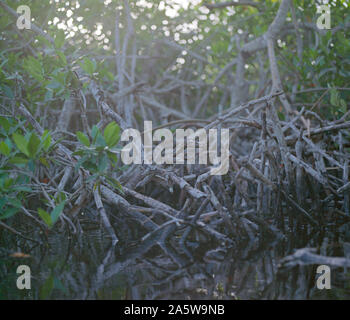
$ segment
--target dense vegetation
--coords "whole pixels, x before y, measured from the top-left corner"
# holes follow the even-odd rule
[[[299,264],[327,263],[335,267],[346,266],[348,260],[332,260],[333,250],[319,251],[325,235],[334,243],[350,242],[349,158],[350,140],[349,98],[350,94],[350,21],[348,1],[331,1],[331,30],[320,29],[315,25],[318,18],[317,8],[323,1],[281,0],[222,2],[188,1],[184,7],[173,1],[124,0],[14,1],[0,0],[0,248],[7,255],[21,248],[29,251],[32,244],[45,245],[53,234],[65,234],[78,238],[91,224],[101,229],[114,245],[126,248],[132,243],[142,253],[156,244],[167,250],[169,243],[182,256],[193,260],[194,243],[209,243],[230,248],[244,241],[257,241],[287,237],[294,233],[300,235],[299,249],[304,246],[303,239],[312,234],[318,237],[314,245],[318,254],[306,250],[281,261],[286,268]],[[227,176],[212,176],[208,174],[210,167],[202,165],[124,165],[120,160],[120,132],[130,127],[143,131],[144,120],[153,120],[153,127],[175,128],[230,128],[230,167]],[[31,10],[31,29],[17,29],[18,5],[28,5]],[[6,274],[5,266],[0,273]]]

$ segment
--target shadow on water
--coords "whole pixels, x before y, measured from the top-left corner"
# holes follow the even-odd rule
[[[78,238],[73,238],[59,234],[49,237],[49,245],[21,248],[15,242],[12,251],[30,252],[30,257],[19,258],[11,256],[8,249],[0,248],[0,299],[7,299],[350,299],[350,284],[348,271],[341,268],[332,269],[332,290],[320,290],[316,288],[316,266],[296,267],[287,271],[282,271],[278,268],[279,260],[297,248],[309,245],[314,246],[319,239],[312,238],[306,240],[291,236],[288,240],[284,238],[273,240],[241,243],[237,246],[218,246],[214,243],[188,243],[189,252],[182,252],[169,243],[161,243],[155,239],[141,243],[125,244],[120,243],[115,247],[111,247],[109,239],[99,231],[88,231]],[[31,290],[17,290],[16,285],[16,268],[23,263],[30,266],[32,275]],[[335,256],[339,250],[337,245],[328,245]]]

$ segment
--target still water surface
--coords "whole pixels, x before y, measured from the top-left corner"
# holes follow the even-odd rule
[[[187,253],[177,250],[169,244],[144,246],[119,244],[115,247],[111,247],[110,242],[100,231],[89,231],[78,239],[56,234],[49,238],[49,246],[43,245],[30,248],[12,247],[11,252],[27,252],[31,257],[21,258],[11,258],[9,248],[0,248],[0,299],[7,299],[350,299],[350,279],[348,270],[332,269],[332,290],[317,290],[316,285],[316,266],[298,267],[281,272],[278,267],[280,259],[293,252],[293,249],[308,246],[317,248],[318,238],[301,239],[291,235],[288,241],[284,238],[260,242],[241,243],[235,248],[218,247],[211,243],[193,244]],[[30,266],[32,274],[31,290],[17,290],[16,285],[16,267],[22,264]],[[335,243],[327,245],[334,255],[342,255],[340,246]]]

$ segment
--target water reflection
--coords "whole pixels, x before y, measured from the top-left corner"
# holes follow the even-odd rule
[[[0,299],[7,299],[350,299],[349,273],[340,268],[332,270],[332,290],[319,290],[315,288],[316,266],[298,267],[282,272],[278,268],[279,260],[291,251],[291,240],[277,239],[265,243],[260,241],[247,243],[242,243],[238,246],[218,246],[214,243],[189,244],[187,253],[177,249],[173,244],[153,241],[111,247],[109,239],[99,231],[91,231],[78,238],[56,235],[49,238],[49,246],[39,246],[32,248],[18,248],[31,253],[29,258],[12,258],[2,248],[0,262]],[[25,292],[16,289],[16,267],[20,264],[30,265],[32,272],[32,290]]]

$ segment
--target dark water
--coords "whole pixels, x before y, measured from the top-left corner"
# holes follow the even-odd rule
[[[294,248],[303,247],[308,244],[314,247],[320,239],[316,237],[307,240],[291,235],[288,239],[284,238],[265,241],[246,242],[230,248],[211,243],[192,244],[186,254],[168,244],[156,244],[141,246],[136,244],[111,246],[110,241],[101,231],[89,231],[79,238],[56,234],[49,236],[49,245],[39,245],[30,247],[27,242],[16,240],[9,245],[0,247],[0,299],[7,299],[350,299],[350,272],[341,268],[332,270],[332,287],[329,291],[316,289],[316,266],[298,267],[282,272],[277,268],[281,258],[292,252]],[[16,286],[16,268],[23,263],[31,268],[31,290],[19,290]],[[334,254],[338,252],[342,254],[340,246],[335,243],[329,242],[326,247]],[[18,258],[10,256],[14,252],[28,253],[30,257]]]

